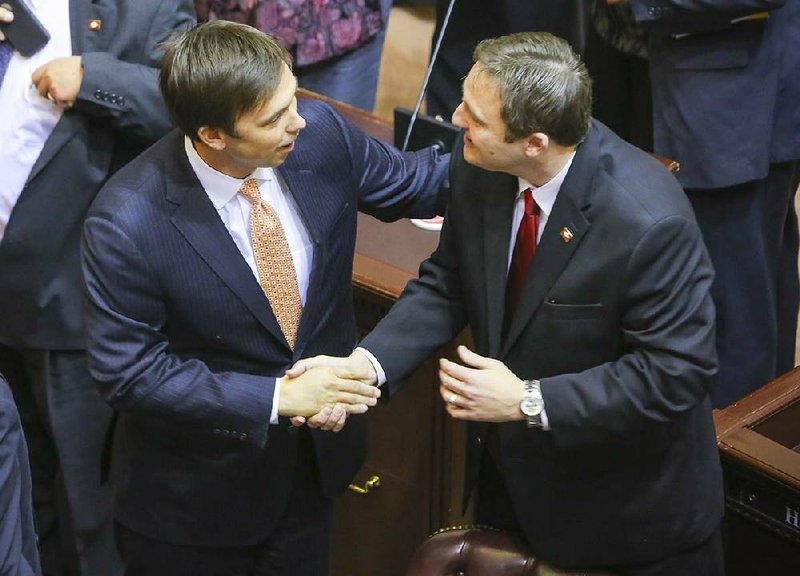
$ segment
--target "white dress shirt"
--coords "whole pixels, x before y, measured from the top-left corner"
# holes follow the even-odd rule
[[[561,170],[549,181],[541,186],[536,187],[522,178],[518,178],[518,189],[509,240],[507,274],[510,266],[517,234],[524,212],[524,190],[532,188],[533,197],[540,209],[539,221],[536,241],[538,246],[559,192],[574,159],[574,151]],[[374,367],[378,378],[378,387],[386,383],[386,374],[377,358],[365,348],[357,347],[356,349],[363,353]],[[542,427],[546,430],[550,429],[545,408],[541,413]]]
[[[197,153],[188,136],[185,140],[185,149],[190,164],[234,242],[257,280],[258,273],[250,238],[250,219],[251,203],[239,191],[245,179],[237,179],[222,173],[209,166]],[[258,168],[247,178],[253,178],[258,182],[261,198],[273,207],[279,217],[291,250],[301,299],[305,306],[311,269],[314,256],[314,245],[303,222],[294,199],[274,169],[270,168]],[[280,385],[280,379],[276,379],[270,423],[278,424],[278,404]]]
[[[38,94],[32,82],[32,74],[39,67],[56,58],[72,56],[69,4],[66,0],[24,0],[51,36],[49,42],[38,52],[27,58],[14,51],[0,89],[0,243],[3,238],[13,209],[19,199],[28,177],[48,138],[63,114],[63,110],[54,103]],[[64,189],[65,202],[69,201],[69,190]]]

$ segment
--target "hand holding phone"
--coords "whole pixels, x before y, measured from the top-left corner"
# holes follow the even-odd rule
[[[0,5],[0,35],[10,42],[17,51],[24,56],[30,56],[46,45],[50,38],[49,33],[25,4],[20,0],[4,0]]]
[[[5,41],[5,35],[2,30],[3,30],[3,24],[9,23],[13,21],[13,12],[11,12],[9,5],[5,4],[0,4],[0,42]]]

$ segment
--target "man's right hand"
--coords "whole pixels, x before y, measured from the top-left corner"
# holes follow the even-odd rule
[[[365,384],[372,386],[377,385],[377,375],[372,364],[363,353],[358,350],[354,350],[349,357],[335,357],[322,355],[300,360],[286,372],[286,377],[298,377],[307,371],[323,366],[335,368],[340,377],[358,380]],[[294,426],[301,426],[305,424],[312,428],[318,428],[324,430],[338,432],[344,427],[348,413],[343,405],[337,404],[325,408],[311,417],[297,416],[290,419]]]
[[[347,414],[358,414],[366,412],[368,408],[375,405],[380,395],[380,389],[353,376],[351,369],[344,366],[333,366],[319,364],[305,369],[300,373],[289,371],[281,381],[278,409],[279,416],[298,416],[307,417],[320,413],[323,409],[336,405],[342,406]]]

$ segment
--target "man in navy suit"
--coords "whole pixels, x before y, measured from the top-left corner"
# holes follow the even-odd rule
[[[86,211],[101,186],[116,169],[172,128],[157,86],[158,45],[174,30],[194,22],[192,0],[25,0],[25,4],[49,33],[49,40],[38,52],[25,57],[4,41],[0,45],[0,370],[6,375],[16,400],[30,449],[36,513],[45,574],[56,576],[117,576],[122,570],[114,545],[110,490],[101,484],[101,451],[112,412],[98,394],[86,367],[82,285],[79,258],[80,235]],[[0,5],[0,23],[15,17]]]
[[[161,68],[161,90],[179,128],[116,174],[100,192],[85,222],[82,265],[88,293],[89,366],[105,398],[119,413],[111,468],[119,548],[129,575],[326,575],[332,496],[347,486],[365,455],[365,421],[356,415],[342,432],[293,428],[286,417],[309,416],[339,401],[350,412],[362,412],[375,403],[378,391],[329,368],[292,379],[281,377],[294,362],[307,355],[348,353],[356,341],[351,280],[358,210],[386,219],[434,215],[441,207],[440,189],[446,180],[447,159],[430,150],[404,154],[355,130],[324,102],[297,102],[289,55],[275,40],[251,27],[220,20],[198,26],[168,45]],[[270,281],[281,274],[280,295]]]
[[[0,574],[10,576],[40,576],[41,572],[35,527],[33,518],[31,478],[27,448],[18,414],[11,391],[4,377],[0,373]]]
[[[715,2],[690,0],[629,0],[637,19],[648,30],[654,117],[654,152],[680,161],[678,177],[692,203],[716,271],[713,294],[718,316],[717,344],[721,366],[711,392],[715,407],[724,407],[794,367],[798,306],[798,228],[793,202],[800,177],[800,74],[800,2],[781,0],[724,0]]]
[[[591,83],[586,69],[564,40],[542,33],[523,33],[480,42],[453,122],[464,129],[464,138],[454,150],[450,184],[453,192],[438,246],[391,310],[347,360],[305,359],[293,373],[318,365],[352,367],[350,372],[373,372],[369,383],[381,382],[393,395],[411,371],[469,324],[477,352],[460,347],[457,361],[440,360],[441,393],[451,416],[468,421],[465,495],[477,487],[477,521],[520,533],[534,555],[553,567],[581,572],[596,570],[629,576],[720,576],[723,572],[719,527],[723,509],[722,479],[708,392],[716,366],[713,307],[710,294],[713,272],[692,210],[679,184],[663,166],[591,118]]]

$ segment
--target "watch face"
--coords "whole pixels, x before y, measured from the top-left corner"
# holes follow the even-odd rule
[[[534,399],[528,398],[521,402],[520,408],[523,414],[527,416],[536,416],[540,414],[543,408],[543,401],[539,398]]]

